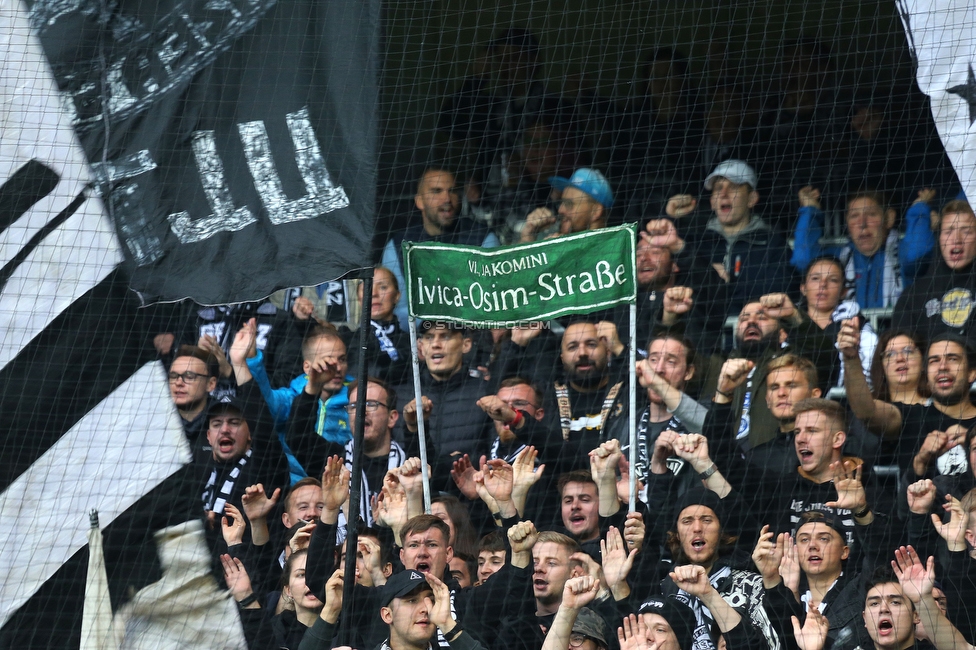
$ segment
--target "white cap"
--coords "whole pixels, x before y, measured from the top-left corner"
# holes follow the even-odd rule
[[[704,185],[707,190],[712,190],[714,184],[714,180],[718,178],[725,178],[738,185],[747,184],[755,190],[757,187],[757,175],[753,168],[748,164],[741,160],[730,159],[720,163],[706,179]]]

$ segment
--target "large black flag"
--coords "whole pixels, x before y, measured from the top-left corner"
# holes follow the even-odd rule
[[[74,124],[120,237],[134,286],[152,299],[193,298],[201,303],[214,304],[261,298],[282,287],[317,284],[369,264],[375,181],[375,136],[378,0],[175,0],[171,2],[38,0],[31,6],[31,20],[73,116]]]
[[[0,40],[4,54],[0,79],[0,414],[0,626],[0,648],[77,648],[82,642],[82,611],[96,604],[110,619],[114,609],[120,648],[151,647],[242,649],[246,646],[237,608],[211,574],[201,515],[198,474],[191,467],[189,446],[167,388],[164,371],[136,314],[138,302],[121,270],[122,249],[100,200],[89,191],[91,175],[40,48],[29,27],[26,12],[18,1],[0,5]],[[110,603],[91,603],[86,591],[89,510],[98,510],[104,545]]]

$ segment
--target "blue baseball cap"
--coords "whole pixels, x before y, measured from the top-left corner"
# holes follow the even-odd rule
[[[570,178],[558,177],[551,177],[547,180],[553,187],[561,190],[567,187],[573,187],[587,194],[607,209],[612,208],[613,200],[611,188],[606,178],[599,171],[589,168],[580,168],[575,171]]]

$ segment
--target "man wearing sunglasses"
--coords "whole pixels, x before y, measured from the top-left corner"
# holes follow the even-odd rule
[[[613,204],[613,195],[607,179],[597,170],[588,168],[581,168],[576,170],[570,178],[556,177],[549,178],[549,183],[556,190],[561,191],[557,214],[547,207],[537,208],[528,214],[520,235],[522,244],[535,241],[541,233],[558,222],[560,235],[569,234],[606,227],[608,212]]]

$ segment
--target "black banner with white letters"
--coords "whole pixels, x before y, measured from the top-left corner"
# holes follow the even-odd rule
[[[67,4],[56,0],[38,0],[31,5],[31,17],[60,87],[74,113],[74,124],[125,250],[133,286],[152,299],[192,298],[206,305],[259,299],[282,287],[315,285],[369,264],[374,209],[379,0],[173,0],[166,2],[83,0]]]

